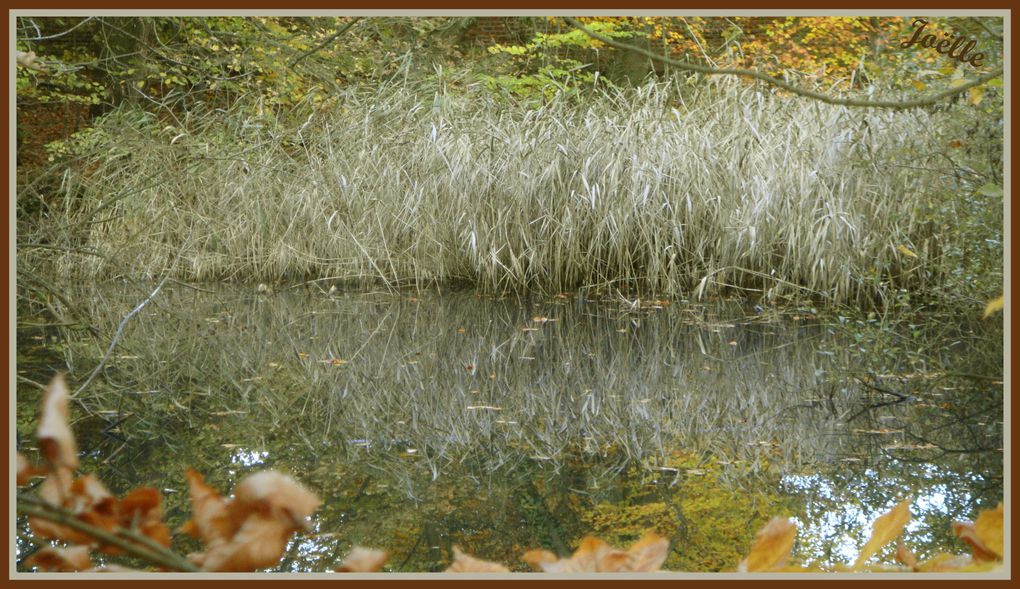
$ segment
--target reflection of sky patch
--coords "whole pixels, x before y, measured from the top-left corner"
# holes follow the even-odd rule
[[[782,478],[783,485],[792,493],[803,498],[806,503],[805,517],[792,518],[798,528],[797,553],[818,558],[818,562],[827,564],[852,563],[871,534],[873,522],[905,498],[912,498],[910,509],[912,516],[903,533],[908,544],[934,541],[933,526],[941,527],[946,517],[959,518],[961,507],[971,505],[974,498],[964,486],[952,486],[942,483],[925,486],[896,477],[869,468],[842,480],[817,474],[805,475],[788,475]],[[919,481],[944,479],[947,474],[957,474],[957,480],[974,481],[982,478],[971,473],[954,473],[945,471],[934,464],[905,463]],[[875,495],[872,503],[867,502],[870,495],[864,491],[881,486],[888,488],[888,492]]]
[[[269,451],[261,451],[239,448],[232,450],[231,459],[231,464],[237,464],[248,467],[259,465],[264,463],[269,454]]]

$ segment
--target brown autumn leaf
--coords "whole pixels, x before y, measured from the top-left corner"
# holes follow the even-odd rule
[[[169,530],[162,520],[161,496],[158,490],[152,487],[141,487],[133,490],[121,499],[118,504],[118,509],[121,526],[127,528],[136,528],[138,532],[161,545],[167,547],[171,545],[171,538]]]
[[[871,537],[862,549],[860,554],[850,570],[860,571],[865,562],[890,542],[898,537],[902,532],[910,518],[909,506],[912,500],[906,499],[887,513],[878,518],[873,524]]]
[[[235,498],[228,508],[235,520],[253,511],[262,513],[267,511],[272,515],[291,525],[294,531],[308,528],[307,518],[321,505],[321,500],[313,493],[301,485],[290,476],[274,471],[263,471],[248,476],[240,482],[234,490]]]
[[[749,555],[738,567],[738,572],[763,572],[784,566],[793,546],[797,529],[795,524],[788,519],[777,517],[769,521],[758,533]]]
[[[985,546],[993,552],[1001,560],[1004,554],[1004,538],[1003,525],[1004,511],[1003,504],[1000,502],[995,510],[985,510],[980,513],[974,525],[977,535]]]
[[[65,488],[59,478],[52,474],[39,487],[38,496],[52,505],[64,508],[86,523],[108,530],[117,526],[116,507],[116,499],[94,475],[89,475],[76,479]],[[41,538],[61,540],[69,543],[89,545],[96,541],[92,536],[45,518],[30,515],[28,521],[33,533]]]
[[[988,547],[984,543],[978,535],[974,523],[954,521],[952,524],[952,528],[956,536],[971,548],[974,561],[993,561],[998,559],[998,556]]]
[[[189,468],[185,474],[189,484],[189,490],[192,506],[192,519],[187,521],[179,530],[207,544],[228,539],[235,530],[231,524],[226,508],[228,500],[223,497],[213,488],[205,483],[203,475]]]
[[[50,546],[46,546],[40,549],[27,560],[25,564],[30,567],[34,567],[40,571],[53,572],[70,572],[81,571],[93,567],[88,547],[79,545],[62,548]]]
[[[60,484],[58,488],[63,492],[71,483],[74,471],[79,466],[77,445],[68,422],[68,407],[69,393],[63,376],[59,374],[52,379],[45,392],[40,411],[39,424],[36,433],[41,452]]]
[[[249,475],[236,486],[234,499],[225,499],[216,490],[204,483],[204,477],[191,469],[187,474],[193,509],[193,518],[183,526],[182,530],[204,541],[207,552],[188,555],[190,560],[208,571],[245,572],[272,566],[278,562],[292,533],[307,526],[306,518],[321,504],[320,499],[289,476],[273,471],[265,471]]]
[[[338,572],[379,572],[389,556],[385,551],[354,546],[335,571]]]
[[[510,573],[509,569],[501,564],[476,558],[465,553],[457,546],[453,546],[454,559],[450,566],[444,572],[468,572],[491,573]]]
[[[658,570],[668,554],[668,541],[653,532],[648,532],[626,552],[612,547],[600,539],[593,537],[585,537],[578,548],[571,557],[562,559],[547,550],[532,550],[522,556],[523,560],[539,570],[552,573],[601,572],[649,572]]]
[[[245,519],[243,523],[229,541],[221,541],[209,546],[207,552],[201,555],[201,568],[206,571],[217,572],[249,572],[275,565],[283,555],[290,536],[294,529],[291,524],[274,516],[255,513]]]

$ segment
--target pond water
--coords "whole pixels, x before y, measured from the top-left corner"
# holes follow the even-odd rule
[[[353,544],[387,549],[389,571],[437,571],[448,565],[452,547],[526,571],[519,555],[538,546],[566,554],[588,533],[624,547],[651,528],[674,541],[666,569],[695,571],[732,569],[746,553],[758,528],[774,515],[793,517],[799,529],[794,556],[801,563],[824,565],[853,562],[875,518],[905,498],[913,499],[905,541],[921,558],[942,551],[967,552],[953,537],[949,522],[973,517],[1002,500],[1002,382],[954,376],[927,369],[904,339],[891,365],[875,363],[881,342],[861,338],[871,324],[819,318],[813,308],[761,309],[737,301],[691,302],[571,293],[545,298],[494,297],[465,292],[328,292],[316,284],[271,288],[169,284],[129,322],[99,375],[81,394],[72,416],[87,472],[95,472],[117,494],[147,484],[163,490],[168,522],[176,528],[190,516],[184,470],[193,467],[224,493],[248,472],[271,468],[289,472],[323,498],[312,533],[297,537],[278,570],[332,570]],[[124,315],[148,294],[142,287],[103,286],[66,294],[89,329],[19,333],[18,448],[32,455],[38,388],[56,369],[68,370],[73,389],[81,385],[102,357]],[[969,326],[941,327],[938,337],[965,340]],[[181,552],[199,548],[189,540],[175,538]]]

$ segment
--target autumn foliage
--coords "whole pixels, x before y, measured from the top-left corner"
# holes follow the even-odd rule
[[[177,531],[202,541],[205,550],[182,557],[171,551],[171,532],[163,521],[160,491],[151,487],[138,487],[118,499],[93,475],[76,476],[78,464],[77,446],[68,422],[69,393],[62,376],[55,377],[44,395],[37,434],[44,464],[36,465],[18,452],[16,459],[17,485],[26,485],[35,477],[45,477],[34,495],[19,495],[18,511],[27,515],[30,529],[37,538],[56,541],[37,550],[25,563],[39,571],[95,571],[118,572],[131,570],[114,564],[95,569],[92,558],[95,553],[132,556],[149,562],[155,570],[233,572],[257,571],[277,565],[294,533],[309,529],[310,518],[322,501],[290,476],[272,470],[250,474],[235,486],[232,497],[226,497],[205,482],[203,475],[191,469],[186,472],[193,516]],[[836,572],[864,571],[975,572],[1001,570],[1004,553],[1003,505],[982,512],[974,522],[954,522],[953,532],[972,549],[970,555],[940,554],[921,562],[902,541],[897,541],[910,519],[908,499],[874,521],[871,537],[852,566],[835,568]],[[549,573],[659,572],[670,551],[670,541],[650,531],[627,549],[616,548],[597,538],[587,536],[568,558],[540,549],[528,551],[520,557],[537,571]],[[797,532],[794,521],[775,517],[759,531],[748,555],[734,570],[741,572],[828,572],[789,563]],[[355,546],[341,563],[336,572],[381,572],[389,556],[385,551]],[[510,573],[508,566],[469,555],[455,546],[452,561],[445,572]],[[896,540],[898,566],[868,564],[872,557]]]

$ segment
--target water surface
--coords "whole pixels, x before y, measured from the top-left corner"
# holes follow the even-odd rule
[[[740,301],[693,302],[573,293],[544,298],[491,297],[465,292],[329,292],[315,284],[271,289],[171,284],[129,322],[98,378],[82,393],[73,418],[88,472],[96,472],[116,493],[147,484],[164,490],[170,524],[179,525],[190,516],[183,470],[193,467],[224,492],[249,472],[266,468],[286,470],[325,498],[313,533],[297,538],[279,570],[331,570],[354,544],[389,549],[388,571],[441,571],[449,562],[452,545],[523,571],[520,554],[538,546],[566,554],[589,532],[623,546],[651,527],[670,537],[674,547],[666,568],[702,571],[732,568],[747,551],[758,527],[774,514],[793,517],[800,528],[794,556],[801,562],[826,565],[853,562],[874,518],[907,497],[914,499],[906,541],[922,557],[946,550],[965,551],[950,534],[951,520],[972,518],[1002,499],[1002,386],[998,381],[954,378],[925,369],[908,352],[876,372],[870,345],[834,319],[820,319],[812,308],[755,308]],[[66,369],[79,386],[101,358],[123,316],[148,294],[143,288],[105,286],[68,294],[93,332],[69,329],[54,341],[47,331],[18,337],[21,377],[42,383],[54,369]],[[22,451],[31,452],[38,389],[23,380],[18,389],[18,435]],[[178,538],[182,551],[198,547]]]

